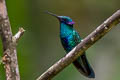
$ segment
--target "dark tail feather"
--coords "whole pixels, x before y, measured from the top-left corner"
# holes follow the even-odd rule
[[[78,69],[80,73],[89,78],[95,78],[95,74],[92,68],[88,62],[88,61],[85,54],[84,54],[82,55],[78,58],[78,59],[73,62],[73,63],[77,69]]]

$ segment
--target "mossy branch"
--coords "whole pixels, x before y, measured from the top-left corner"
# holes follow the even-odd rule
[[[3,62],[6,73],[6,80],[20,80],[19,70],[18,65],[17,56],[16,45],[18,40],[24,32],[23,28],[22,30],[21,28],[15,36],[12,35],[12,34],[10,22],[8,16],[6,7],[5,0],[0,0],[0,34],[2,41],[3,49],[3,53],[2,62]]]

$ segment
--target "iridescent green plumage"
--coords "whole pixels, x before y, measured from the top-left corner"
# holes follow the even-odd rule
[[[60,36],[61,42],[66,52],[67,53],[71,51],[77,44],[81,42],[81,39],[78,33],[73,27],[74,21],[73,23],[72,19],[66,16],[58,16],[52,13],[48,12],[50,14],[54,16],[59,19],[60,23]],[[80,72],[85,76],[90,78],[94,78],[95,76],[94,72],[89,63],[88,62],[87,57],[86,59],[86,54],[82,54],[84,55],[81,55],[78,59],[73,62],[73,63],[75,66],[79,71]]]

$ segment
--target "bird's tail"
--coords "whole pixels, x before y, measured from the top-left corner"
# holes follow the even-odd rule
[[[74,66],[78,69],[80,73],[89,78],[95,78],[95,74],[87,59],[85,54],[81,55],[78,59],[73,62]]]

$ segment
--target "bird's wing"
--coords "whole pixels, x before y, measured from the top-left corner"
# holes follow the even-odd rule
[[[81,42],[81,40],[80,36],[78,32],[74,30],[73,33],[74,39],[74,43],[75,41],[76,45]]]
[[[87,77],[92,78],[96,77],[95,76],[94,72],[88,61],[85,53],[79,57],[78,56],[78,60],[77,58],[73,63],[75,66],[79,71],[80,72]],[[76,44],[76,45],[81,42],[81,40],[80,36],[78,32],[74,31],[73,33],[74,37],[74,41]]]

